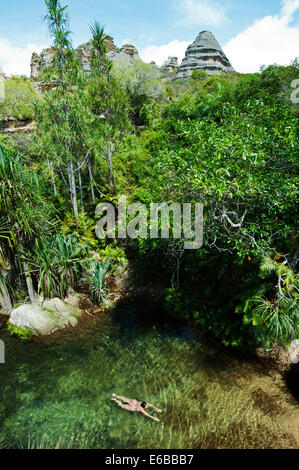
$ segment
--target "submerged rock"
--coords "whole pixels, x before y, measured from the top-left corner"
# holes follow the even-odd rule
[[[40,303],[32,304],[24,304],[12,311],[10,317],[10,324],[24,330],[28,328],[32,331],[34,335],[48,335],[57,330],[70,326],[75,327],[79,323],[77,319],[80,313],[79,309],[57,298]]]

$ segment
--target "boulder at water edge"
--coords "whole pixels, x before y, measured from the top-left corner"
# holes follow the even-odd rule
[[[30,304],[24,304],[12,311],[10,317],[10,324],[22,329],[30,328],[35,335],[48,335],[57,330],[62,329],[68,326],[76,326],[78,322],[77,318],[81,312],[76,308],[59,299],[52,299],[42,303]]]
[[[299,362],[299,339],[293,340],[288,350],[290,362],[293,364],[298,364]]]

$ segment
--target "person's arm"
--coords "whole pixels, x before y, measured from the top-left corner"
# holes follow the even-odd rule
[[[157,408],[153,405],[149,403],[148,402],[148,406],[152,408],[159,413],[160,413],[162,412],[163,411]]]
[[[161,421],[157,418],[152,416],[145,411],[143,409],[142,413],[149,418],[151,418],[151,419],[156,421],[157,422]]]

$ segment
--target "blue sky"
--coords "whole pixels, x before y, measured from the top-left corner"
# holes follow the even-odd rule
[[[187,44],[192,42],[200,31],[206,29],[213,32],[238,71],[253,71],[270,59],[279,63],[287,62],[299,54],[299,0],[139,0],[61,0],[69,6],[70,26],[73,33],[74,47],[89,39],[89,23],[95,19],[106,26],[106,32],[113,36],[116,44],[120,46],[124,43],[134,44],[138,49],[143,59],[147,61],[154,60],[159,64],[170,55],[177,55],[181,61]],[[33,50],[39,51],[50,43],[45,24],[42,20],[46,10],[43,0],[0,0],[0,66],[6,74],[17,73],[29,73],[30,56]]]

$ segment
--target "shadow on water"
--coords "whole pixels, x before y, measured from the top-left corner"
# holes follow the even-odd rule
[[[295,364],[293,364],[290,369],[286,374],[285,378],[287,386],[293,397],[299,402],[299,363]]]

